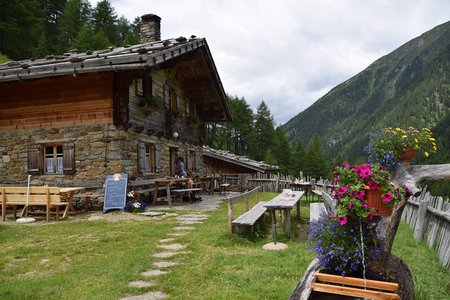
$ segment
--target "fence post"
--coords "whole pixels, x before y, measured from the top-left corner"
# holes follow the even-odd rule
[[[425,224],[428,205],[430,203],[430,199],[428,198],[419,202],[419,206],[415,227],[414,236],[414,240],[422,240],[424,236],[426,228],[426,222]]]
[[[232,228],[233,212],[232,201],[228,199],[228,230],[229,234],[232,234]]]

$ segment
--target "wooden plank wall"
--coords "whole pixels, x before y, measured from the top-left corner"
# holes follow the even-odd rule
[[[113,90],[113,73],[91,73],[78,76],[65,76],[28,81],[17,81],[0,84],[0,130],[6,130],[55,127],[94,124],[108,124],[112,123],[113,104],[112,100]]]
[[[402,220],[408,223],[414,231],[414,239],[419,240],[426,239],[428,246],[436,251],[443,266],[450,269],[450,202],[440,197],[433,196],[423,188],[422,193],[419,197],[412,197],[405,208],[402,216]]]

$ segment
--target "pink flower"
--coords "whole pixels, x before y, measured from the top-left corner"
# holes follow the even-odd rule
[[[336,192],[336,193],[340,195],[344,195],[348,190],[347,187],[343,186],[339,188]]]
[[[331,220],[332,219],[334,215],[334,211],[333,211],[329,214],[328,219]]]
[[[345,225],[347,222],[347,216],[345,216],[342,218],[338,217],[338,222],[339,220],[340,225]]]
[[[370,181],[368,185],[370,189],[370,190],[374,190],[378,188],[378,183],[374,181]]]
[[[364,191],[352,191],[354,192],[350,192],[349,196],[357,199],[362,200],[364,199],[365,193]]]
[[[351,168],[351,166],[349,164],[345,163],[343,163],[342,166],[344,168]]]
[[[363,180],[369,178],[371,175],[371,165],[369,164],[364,164],[357,167],[356,166],[355,172],[360,176],[361,180]]]
[[[387,194],[383,195],[382,201],[387,203],[392,201],[393,197],[392,193],[388,192]]]
[[[348,206],[348,210],[351,210],[354,205],[354,202],[351,202]]]
[[[364,202],[362,205],[363,208],[367,209],[368,208],[368,204]]]
[[[373,218],[373,214],[368,214],[368,220],[372,220]]]

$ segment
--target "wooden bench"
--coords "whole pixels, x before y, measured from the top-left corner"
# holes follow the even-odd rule
[[[194,195],[203,190],[200,188],[188,188],[184,189],[175,189],[171,190],[171,194],[172,192],[175,200],[178,197],[180,197],[180,202],[182,205],[183,201],[183,196],[187,194],[189,195],[190,201],[192,204],[192,198],[191,194],[193,194]]]
[[[253,232],[254,226],[257,222],[261,220],[264,215],[266,209],[263,205],[267,202],[259,202],[258,192],[260,191],[261,187],[259,186],[252,190],[247,192],[227,199],[228,209],[228,229],[229,233],[246,232]],[[233,203],[234,203],[243,199],[245,199],[245,208],[246,212],[242,215],[234,220],[233,219]],[[249,206],[249,197],[255,194],[256,204],[250,210]]]
[[[60,207],[66,207],[63,214],[63,218],[65,218],[69,207],[67,202],[61,201],[60,190],[58,187],[30,187],[28,197],[28,207],[45,206],[46,221],[49,222],[52,207],[56,209],[56,219],[59,220],[59,211]],[[14,211],[14,218],[17,218],[17,206],[26,206],[27,196],[27,187],[0,187],[2,202],[2,221],[4,222],[6,218],[6,211],[8,207],[12,207]],[[25,210],[23,208],[21,215],[22,216]]]
[[[314,274],[316,282],[311,284],[310,287],[313,291],[332,294],[343,295],[361,298],[379,299],[383,300],[385,299],[400,300],[400,296],[395,293],[398,289],[398,284],[396,283],[373,280],[365,280],[361,278],[348,277],[319,273]]]
[[[258,202],[251,209],[232,221],[233,228],[233,232],[246,232],[249,230],[241,230],[242,227],[246,227],[250,228],[250,232],[253,232],[253,228],[255,224],[259,221],[266,211],[268,209],[263,205],[267,203],[265,202]]]

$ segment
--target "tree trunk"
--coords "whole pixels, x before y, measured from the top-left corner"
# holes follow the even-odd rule
[[[394,182],[401,186],[406,186],[414,196],[419,196],[421,192],[420,183],[425,180],[437,181],[440,180],[450,180],[450,164],[428,165],[414,165],[402,164],[397,170],[394,175],[393,182]],[[397,204],[392,213],[391,217],[387,217],[380,221],[377,227],[377,234],[379,241],[381,241],[383,245],[383,250],[388,253],[391,252],[396,233],[400,222],[403,211],[407,203],[407,197]]]

